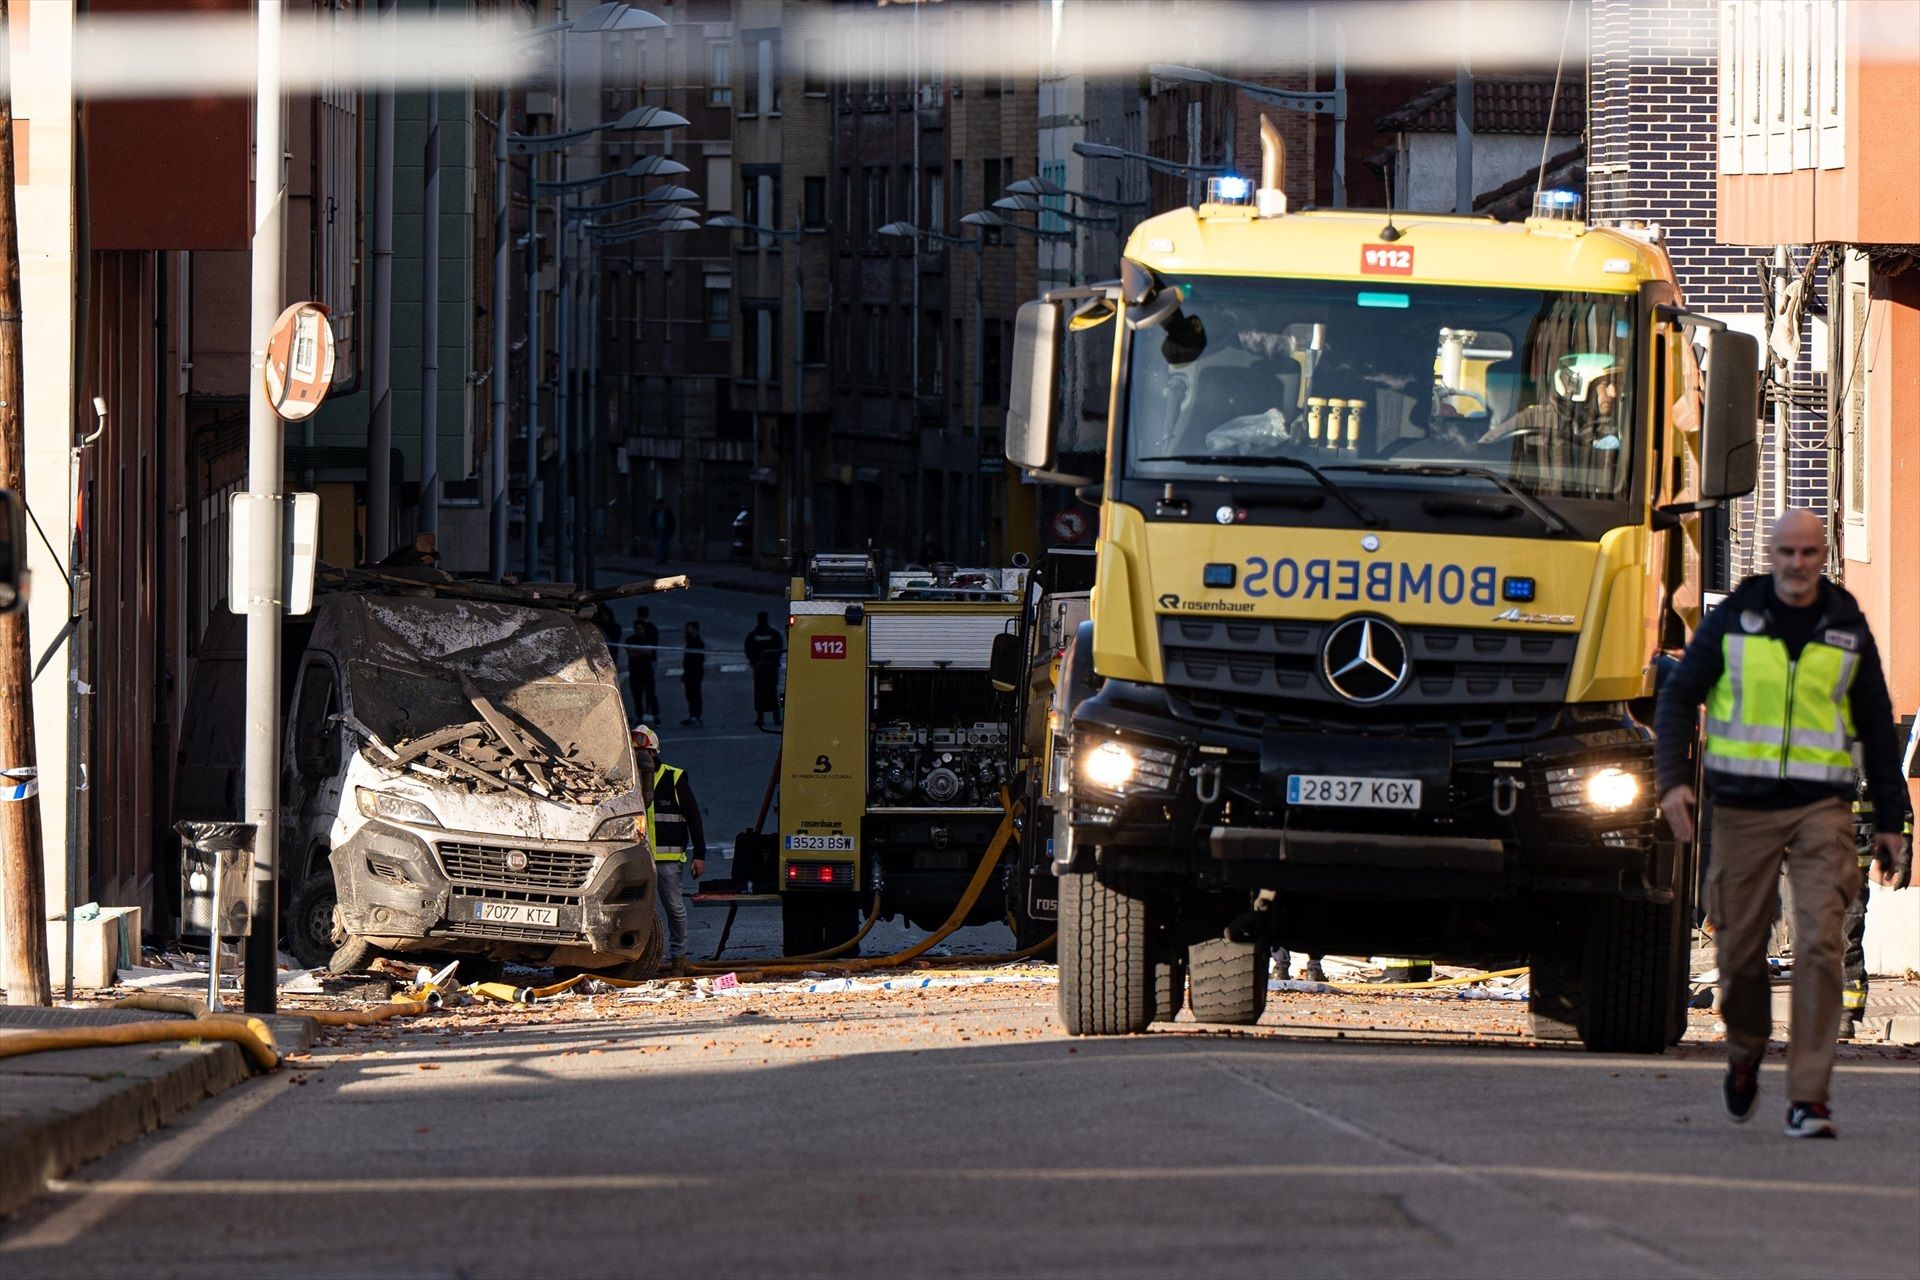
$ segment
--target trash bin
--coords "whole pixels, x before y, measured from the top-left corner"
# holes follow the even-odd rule
[[[251,899],[252,855],[255,826],[249,823],[184,821],[175,824],[182,843],[182,933],[207,935],[217,881],[220,901],[217,916],[222,937],[243,937],[251,932]]]

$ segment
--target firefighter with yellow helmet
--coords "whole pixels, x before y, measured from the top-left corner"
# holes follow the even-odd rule
[[[661,759],[659,735],[646,724],[636,724],[630,732],[642,778],[651,777],[645,818],[656,868],[660,904],[668,930],[664,961],[670,968],[685,966],[688,934],[685,870],[690,861],[692,878],[696,883],[704,873],[706,845],[700,809],[686,771]]]

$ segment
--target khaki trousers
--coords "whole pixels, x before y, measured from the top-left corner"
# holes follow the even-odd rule
[[[1842,1004],[1843,917],[1861,879],[1851,813],[1842,801],[1834,799],[1788,810],[1751,810],[1716,804],[1713,815],[1712,847],[1705,887],[1709,915],[1715,927],[1724,1019],[1731,1060],[1759,1063],[1772,1032],[1772,1014],[1767,945],[1779,899],[1779,867],[1786,860],[1795,933],[1788,1060],[1788,1093],[1790,1102],[1826,1103]]]

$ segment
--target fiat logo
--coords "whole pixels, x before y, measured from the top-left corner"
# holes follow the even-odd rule
[[[530,861],[529,856],[525,851],[516,849],[507,852],[505,858],[505,864],[508,870],[515,872],[523,872],[528,869]]]

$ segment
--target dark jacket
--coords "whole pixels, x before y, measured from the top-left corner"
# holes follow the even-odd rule
[[[655,786],[653,802],[657,814],[679,816],[684,820],[687,831],[687,849],[690,857],[705,861],[707,853],[702,814],[688,775],[683,769],[677,776],[669,773],[661,773]]]
[[[780,632],[768,625],[757,625],[746,636],[743,646],[745,655],[752,666],[777,665],[785,644]]]
[[[1657,786],[1661,795],[1689,782],[1687,748],[1698,732],[1698,710],[1725,671],[1723,638],[1747,614],[1757,615],[1760,635],[1774,633],[1773,609],[1779,604],[1770,575],[1757,575],[1746,579],[1726,601],[1710,612],[1661,687],[1655,720]],[[1823,611],[1815,628],[1816,637],[1831,630],[1853,635],[1859,664],[1848,695],[1878,832],[1900,832],[1908,807],[1890,698],[1877,648],[1857,601],[1844,588],[1823,579],[1819,603]],[[1812,782],[1728,775],[1708,768],[1705,782],[1714,799],[1729,806],[1767,809],[1791,807],[1834,796],[1852,802],[1852,788],[1822,786]]]

